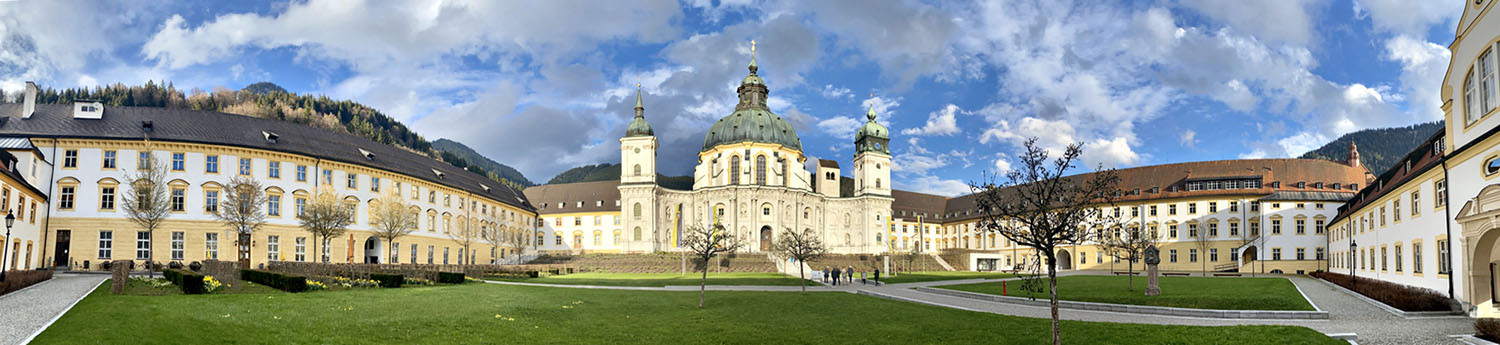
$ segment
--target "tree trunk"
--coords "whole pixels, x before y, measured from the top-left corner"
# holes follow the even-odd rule
[[[395,263],[393,259],[396,250],[398,249],[392,239],[386,241],[389,244],[390,248],[386,256],[387,260],[387,264],[393,264]]]
[[[1060,345],[1059,299],[1056,284],[1056,260],[1051,250],[1048,250],[1047,260],[1050,292],[1050,305],[1051,323],[1052,343],[1055,345]]]
[[[710,257],[705,257],[705,267],[702,273],[702,277],[700,281],[700,299],[698,307],[701,309],[704,303],[704,297],[706,293],[706,276],[708,272],[707,263]]]
[[[1129,284],[1128,285],[1128,291],[1132,291],[1133,293],[1133,261],[1128,262],[1128,267],[1127,272]]]
[[[797,260],[799,272],[799,284],[801,287],[801,292],[804,296],[806,292],[806,282],[804,268],[805,265],[803,265],[801,260]]]

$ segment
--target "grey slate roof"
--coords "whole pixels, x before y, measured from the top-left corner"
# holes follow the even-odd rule
[[[527,188],[524,192],[537,208],[538,214],[549,214],[579,212],[618,212],[622,208],[615,203],[620,200],[620,193],[618,187],[621,181],[615,180],[604,181],[543,185]],[[578,202],[584,202],[581,208]]]
[[[1261,201],[1332,201],[1343,202],[1353,197],[1355,193],[1351,192],[1335,192],[1313,191],[1276,191],[1270,195],[1260,198]]]
[[[27,119],[19,118],[22,104],[0,104],[0,115],[8,119],[0,123],[0,137],[29,137],[140,140],[144,138],[142,121],[152,121],[154,129],[149,133],[152,140],[222,145],[291,153],[379,169],[466,191],[475,195],[531,211],[535,211],[522,193],[500,183],[414,152],[351,135],[284,121],[216,112],[169,108],[106,106],[102,119],[73,119],[71,104],[38,104],[33,115]],[[274,133],[279,136],[276,143],[268,143],[262,131]],[[361,150],[374,153],[375,159],[367,159]],[[440,179],[434,171],[443,172]]]

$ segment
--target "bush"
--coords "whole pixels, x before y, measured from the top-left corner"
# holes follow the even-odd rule
[[[241,280],[257,283],[288,292],[300,292],[308,290],[308,286],[306,277],[286,275],[278,273],[266,271],[247,269],[241,271]]]
[[[401,287],[405,280],[402,275],[370,273],[370,279],[377,281],[382,288],[397,288]]]
[[[193,272],[176,269],[168,269],[163,271],[163,276],[173,284],[178,286],[185,294],[201,294],[206,292],[204,282],[204,276]]]
[[[463,273],[448,272],[438,272],[438,282],[445,284],[459,284],[464,283],[465,279]]]
[[[6,273],[6,280],[0,283],[0,296],[50,279],[54,276],[51,270],[18,271],[13,270]]]
[[[1335,284],[1395,308],[1405,311],[1451,311],[1455,309],[1451,300],[1444,295],[1434,290],[1404,285],[1368,278],[1358,279],[1357,287],[1349,275],[1325,272],[1312,272],[1312,276]]]
[[[1494,318],[1480,318],[1475,320],[1474,325],[1477,337],[1487,340],[1492,341],[1500,340],[1500,319]]]
[[[540,276],[540,272],[535,270],[531,270],[533,271],[527,271],[526,273],[527,277],[532,278],[539,278]]]

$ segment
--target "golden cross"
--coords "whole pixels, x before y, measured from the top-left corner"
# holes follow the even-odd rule
[[[750,42],[751,46],[750,49],[752,53],[755,52],[755,47],[756,43],[755,40],[751,40]]]

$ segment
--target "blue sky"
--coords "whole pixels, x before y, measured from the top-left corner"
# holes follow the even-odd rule
[[[660,164],[665,175],[689,174],[709,124],[732,111],[735,84],[746,74],[750,40],[757,40],[760,71],[771,89],[771,108],[795,125],[807,156],[848,162],[852,154],[852,134],[872,106],[892,132],[896,188],[950,195],[968,191],[964,184],[984,170],[1007,170],[1020,141],[1033,136],[1051,150],[1082,142],[1087,166],[1125,167],[1202,160],[1296,156],[1351,131],[1441,120],[1439,90],[1462,1],[1356,0],[1215,1],[791,1],[479,1],[409,2],[313,0],[288,2],[159,2],[93,3],[70,1],[0,2],[0,89],[16,92],[27,79],[54,88],[169,80],[182,89],[236,88],[267,80],[291,90],[359,101],[407,123],[429,139],[456,139],[542,183],[568,167],[619,160],[617,140],[631,115],[636,82],[643,84],[647,116],[661,141]]]

